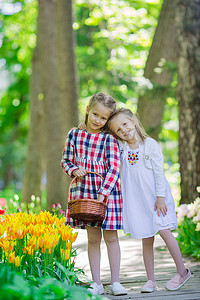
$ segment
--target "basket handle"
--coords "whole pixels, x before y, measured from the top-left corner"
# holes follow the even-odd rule
[[[69,197],[70,193],[70,189],[72,184],[76,179],[78,176],[75,176],[72,180],[69,185],[68,194],[68,202],[70,199],[70,195]],[[90,174],[94,174],[99,176],[99,178],[100,176],[103,181],[105,179],[99,174],[95,172],[87,172],[87,174],[83,176],[87,176],[86,175],[90,173]],[[106,199],[105,203],[107,203],[107,197],[105,197],[105,201]]]

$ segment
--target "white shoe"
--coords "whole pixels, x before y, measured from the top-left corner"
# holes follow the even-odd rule
[[[150,293],[158,290],[157,289],[156,283],[151,280],[148,280],[145,285],[141,288],[141,293]]]
[[[118,282],[114,282],[111,286],[110,284],[111,294],[112,294],[116,296],[119,295],[127,295],[127,290]]]
[[[91,295],[100,295],[104,294],[104,289],[102,284],[99,285],[95,282],[93,282],[87,290],[93,294]]]

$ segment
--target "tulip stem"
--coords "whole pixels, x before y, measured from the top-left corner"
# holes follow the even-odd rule
[[[51,275],[53,278],[53,250],[51,247],[50,261],[51,259]]]
[[[47,262],[46,263],[47,258],[47,254],[45,252],[44,264],[45,262],[44,267],[44,276],[46,276]]]

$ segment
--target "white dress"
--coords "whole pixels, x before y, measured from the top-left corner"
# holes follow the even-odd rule
[[[166,185],[165,200],[167,207],[167,215],[163,217],[162,213],[159,218],[156,211],[154,211],[154,207],[156,200],[156,196],[155,179],[153,169],[146,168],[144,161],[144,145],[140,144],[139,148],[134,150],[127,147],[125,151],[125,157],[121,166],[121,185],[123,200],[123,225],[125,233],[130,233],[132,238],[138,239],[152,237],[161,229],[169,229],[174,230],[177,226],[177,220],[175,212],[175,205],[169,184],[165,177]]]

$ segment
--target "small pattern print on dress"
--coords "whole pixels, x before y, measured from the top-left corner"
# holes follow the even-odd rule
[[[139,151],[138,151],[135,153],[134,153],[130,151],[128,151],[128,160],[131,165],[132,165],[136,164],[139,159],[138,155]]]

